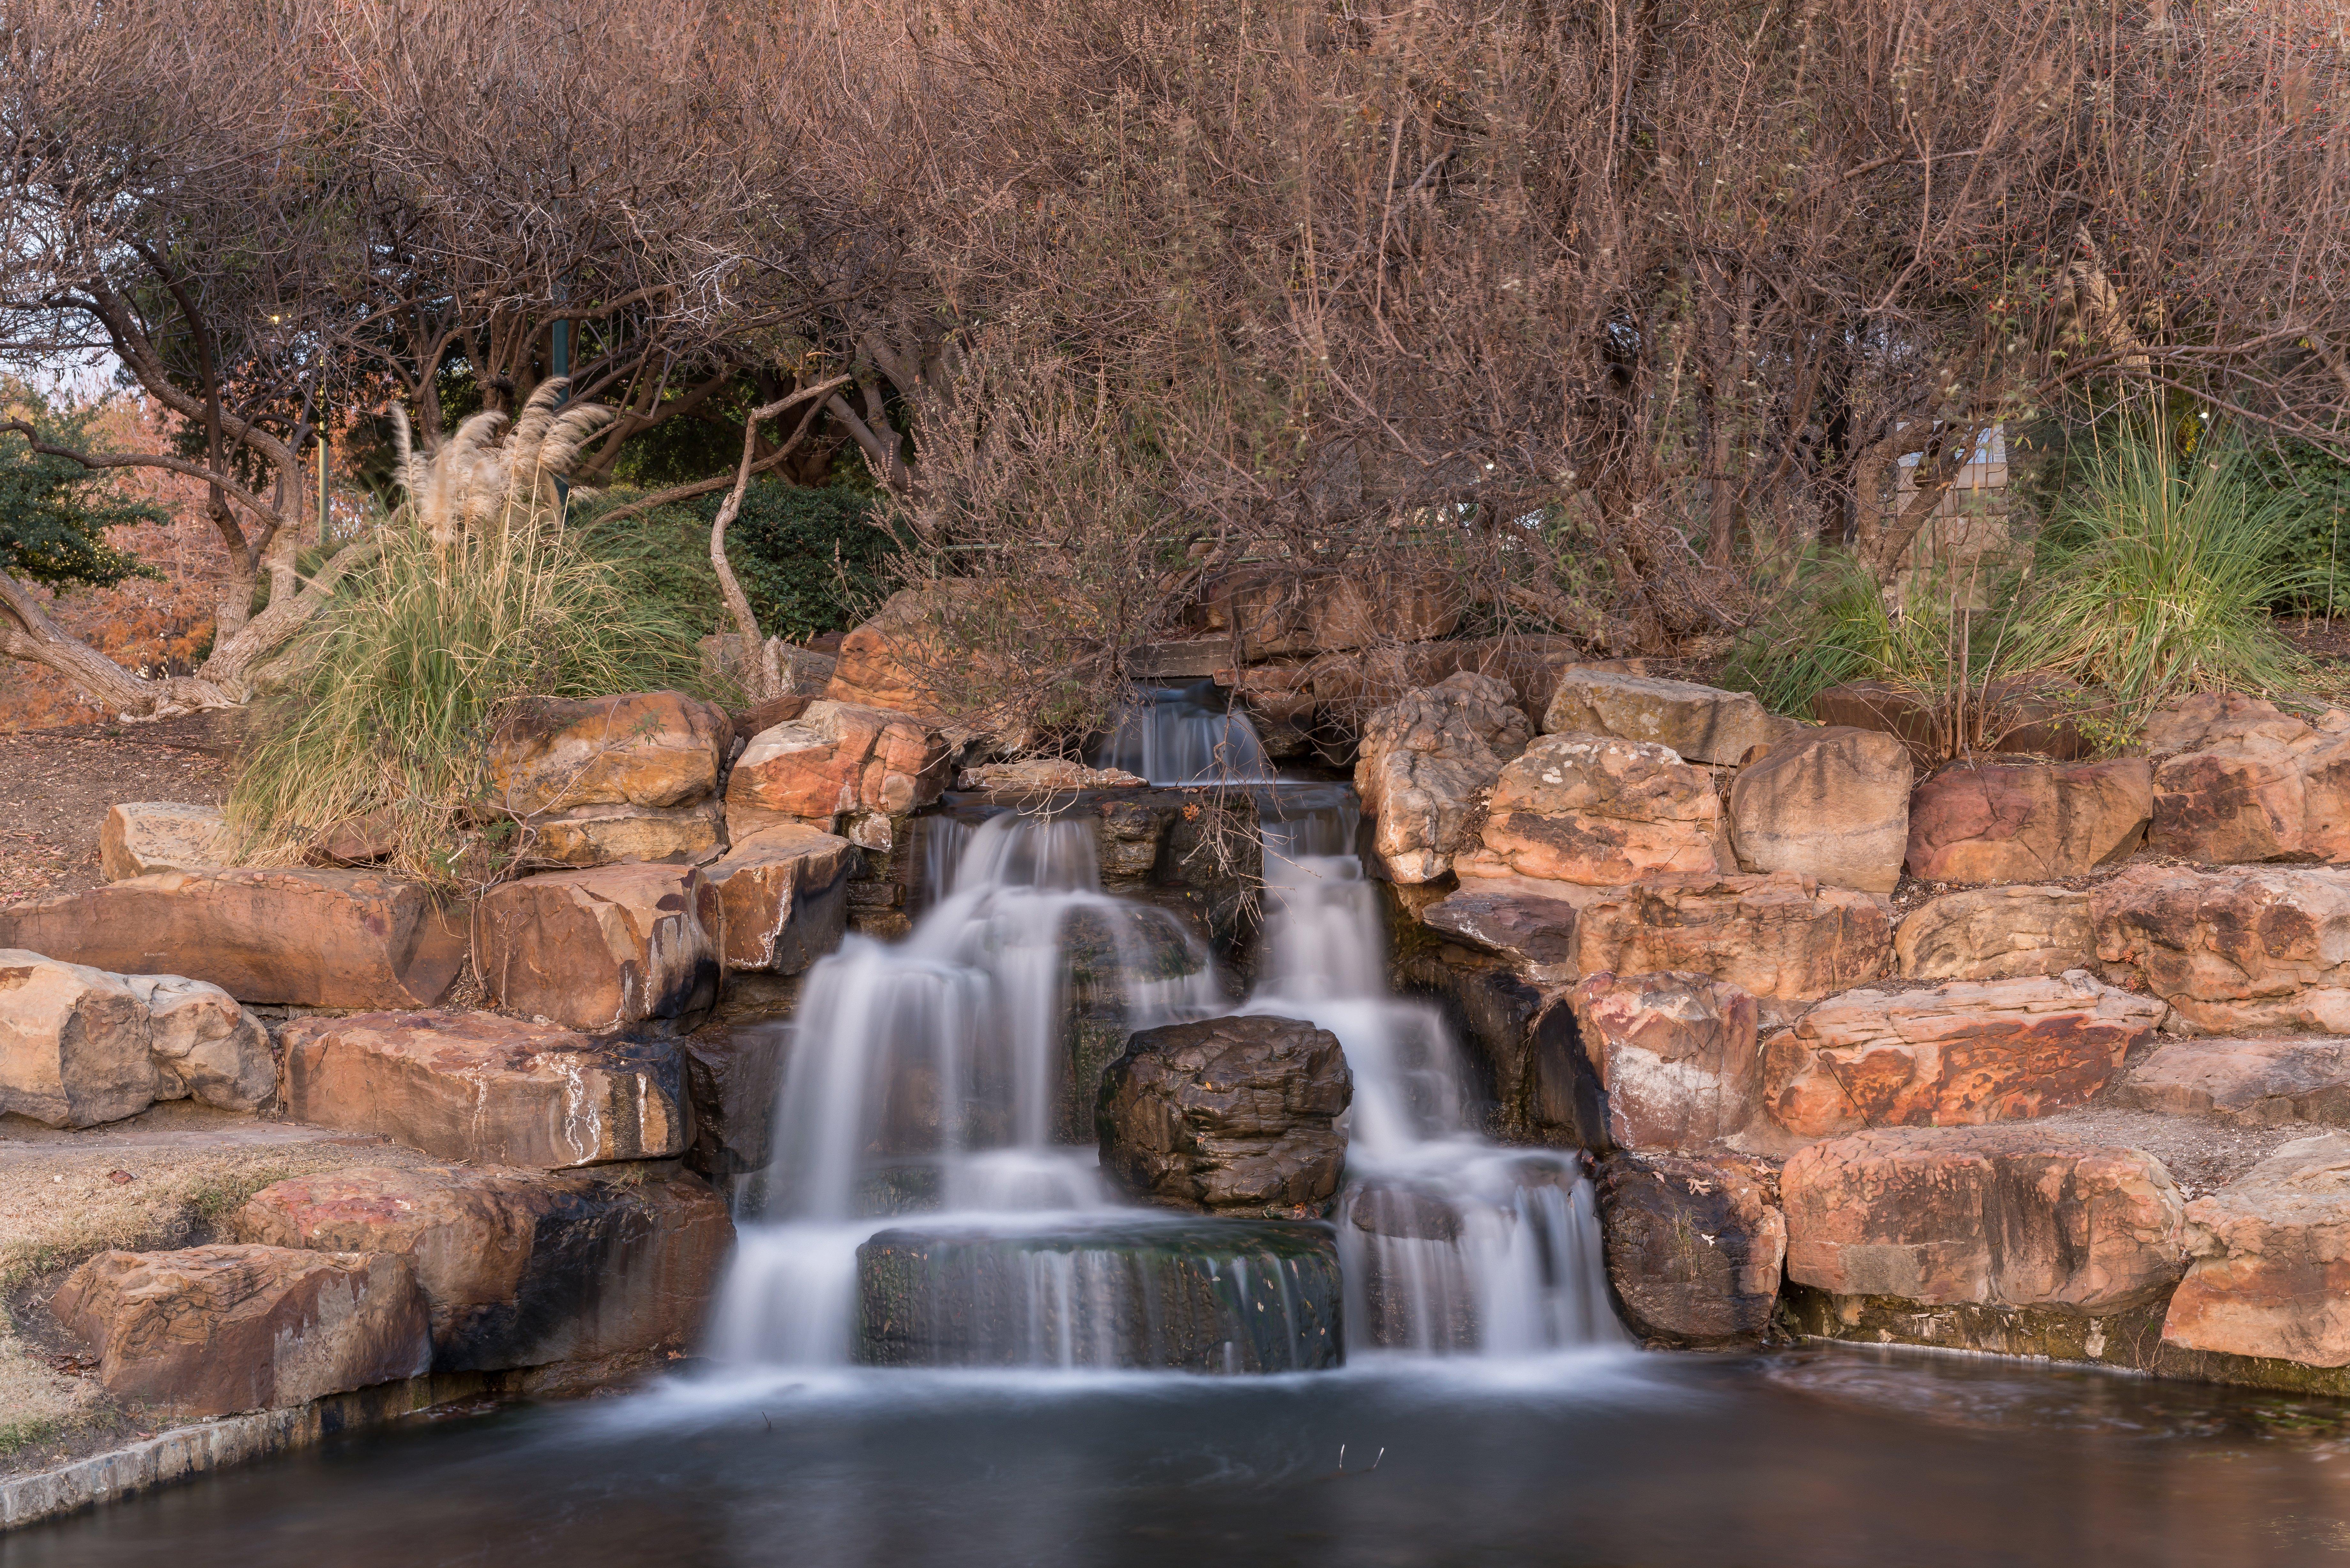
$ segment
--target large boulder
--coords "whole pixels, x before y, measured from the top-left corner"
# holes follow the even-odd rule
[[[1425,907],[1419,915],[1421,925],[1443,938],[1503,959],[1529,976],[1572,978],[1579,904],[1560,894],[1586,892],[1575,886],[1513,878],[1462,879],[1458,889]]]
[[[296,1178],[267,1186],[227,1219],[226,1231],[242,1242],[330,1253],[395,1253],[411,1264],[429,1308],[435,1371],[494,1370],[688,1348],[704,1330],[712,1293],[734,1238],[725,1204],[707,1184],[673,1168],[631,1168],[626,1179],[488,1167],[363,1168]]]
[[[1604,1105],[1606,1140],[1615,1147],[1641,1151],[1698,1148],[1733,1136],[1744,1128],[1756,1110],[1761,1085],[1756,1000],[1735,986],[1693,974],[1657,973],[1622,977],[1603,973],[1586,977],[1569,994],[1584,1057]]]
[[[2121,759],[2104,763],[2059,764],[1965,763],[1946,768],[1918,784],[1910,807],[1908,855],[1910,874],[1929,881],[1972,883],[2037,881],[2077,877],[2131,854],[2142,841],[2151,805],[2151,773],[2144,759]]]
[[[1332,1125],[1351,1101],[1352,1079],[1336,1036],[1306,1022],[1247,1014],[1137,1032],[1103,1075],[1096,1116],[1103,1168],[1136,1198],[1171,1207],[1212,1211],[1317,1209],[1335,1197],[1345,1161],[1346,1137]]]
[[[2275,1039],[2200,1038],[2167,1042],[2132,1070],[2116,1092],[2116,1103],[2130,1108],[2168,1115],[2204,1116],[2252,1127],[2285,1126],[2297,1122],[2350,1126],[2350,1039],[2323,1037]]]
[[[1431,881],[1450,870],[1454,854],[1471,845],[1475,811],[1509,762],[1523,753],[1534,731],[1507,686],[1489,677],[1462,671],[1371,714],[1362,731],[1355,779],[1364,814],[1375,819],[1374,846],[1394,881],[1408,883]]]
[[[595,805],[675,807],[712,795],[733,737],[723,710],[674,691],[659,691],[582,700],[531,699],[516,704],[501,721],[489,743],[488,758],[498,805],[520,818]]]
[[[1899,974],[1910,981],[1992,980],[2057,975],[2092,964],[2095,954],[2089,895],[2084,890],[2042,886],[2006,886],[1960,890],[1932,898],[1908,911],[1895,931],[1894,947]]]
[[[1728,868],[1720,803],[1710,778],[1661,745],[1585,733],[1546,734],[1501,770],[1482,829],[1482,846],[1460,861],[1462,877],[1517,877],[1586,885],[1617,886],[1661,873],[1704,875]]]
[[[2287,1143],[2237,1181],[2186,1207],[2185,1243],[2192,1262],[2169,1304],[2161,1333],[2166,1345],[2191,1350],[2282,1360],[2319,1367],[2350,1366],[2350,1135],[2330,1133]]]
[[[2132,867],[2090,889],[2098,956],[2110,975],[2133,974],[2200,1031],[2216,1033],[2350,1033],[2350,872],[2324,869],[2248,868],[2205,872],[2155,867]]]
[[[108,881],[120,881],[160,871],[215,869],[226,864],[224,817],[219,807],[175,803],[142,802],[110,805],[101,823],[99,834],[99,866]]]
[[[1909,831],[1912,766],[1905,745],[1893,736],[1868,730],[1843,727],[1793,733],[1738,772],[1729,794],[1731,840],[1742,870],[1795,872],[1832,885],[1890,895],[1898,882]]]
[[[467,917],[421,883],[366,870],[234,868],[205,872],[161,872],[0,910],[0,947],[36,951],[65,961],[124,974],[175,974],[216,985],[241,1002],[348,1009],[430,1006],[445,994],[467,958]]]
[[[296,1020],[284,1029],[280,1092],[286,1116],[296,1121],[380,1135],[441,1158],[546,1170],[677,1156],[688,1147],[688,1104],[678,1049],[671,1044],[598,1043],[566,1029],[481,1012],[439,1012]]]
[[[699,870],[690,867],[620,865],[527,877],[495,887],[480,899],[475,911],[476,959],[484,986],[500,1007],[595,1033],[647,1025],[671,1025],[705,1014],[717,999],[722,916],[717,892]]]
[[[86,1127],[134,1116],[159,1099],[195,1098],[224,1109],[252,1110],[269,1098],[274,1073],[269,1042],[260,1023],[219,988],[173,976],[122,976],[16,950],[0,950],[0,1114],[16,1113],[57,1127]]]
[[[1629,1327],[1650,1345],[1717,1349],[1760,1341],[1767,1334],[1777,1301],[1788,1235],[1778,1200],[1778,1177],[1764,1162],[1731,1156],[1704,1158],[1617,1153],[1600,1162],[1596,1196],[1609,1276]]]
[[[976,652],[960,621],[969,617],[994,625],[999,618],[992,606],[957,600],[955,588],[944,586],[929,589],[903,589],[892,595],[871,618],[845,634],[823,696],[830,702],[913,715],[938,724],[962,704],[941,687],[976,664],[983,679],[991,675],[989,656]]]
[[[2199,752],[2221,743],[2256,738],[2289,742],[2308,733],[2312,726],[2264,700],[2232,692],[2192,693],[2160,706],[2147,716],[2136,753],[2158,755]]]
[[[431,1365],[432,1348],[426,1303],[408,1261],[386,1252],[336,1253],[247,1245],[210,1245],[178,1251],[100,1253],[72,1272],[50,1302],[55,1317],[99,1352],[98,1381],[115,1397],[163,1407],[175,1417],[191,1417],[296,1406],[328,1395],[422,1374]]]
[[[845,839],[797,824],[777,824],[745,834],[726,855],[702,870],[722,911],[723,959],[727,970],[796,974],[838,947],[846,928],[847,882],[859,864],[856,849]]]
[[[692,1113],[693,1142],[685,1158],[689,1166],[714,1180],[765,1170],[774,1159],[773,1128],[792,1028],[788,1023],[766,1023],[737,1027],[721,1033],[706,1030],[681,1041]]]
[[[729,774],[726,800],[729,823],[737,833],[784,819],[831,831],[843,816],[900,815],[937,801],[950,779],[950,747],[936,729],[899,712],[827,700],[810,704],[799,718],[753,736]]]
[[[1877,899],[1857,891],[1825,887],[1791,872],[1765,876],[1661,877],[1628,887],[1585,907],[1576,925],[1576,966],[1582,973],[1637,974],[1672,971],[1702,974],[1737,985],[1758,998],[1779,1002],[1807,1002],[1862,984],[1884,972],[1891,947],[1891,923]]]
[[[534,866],[581,867],[631,862],[687,864],[705,862],[718,853],[726,836],[722,803],[711,797],[684,806],[660,808],[622,805],[596,805],[537,816],[525,823],[525,863]]]
[[[2210,864],[2279,861],[2350,862],[2350,715],[2334,710],[2314,727],[2293,721],[2298,732],[2280,733],[2284,724],[2272,721],[2211,741],[2201,750],[2169,757],[2153,773],[2151,847],[2162,854]]]
[[[2087,1103],[2119,1074],[2128,1051],[2148,1040],[2166,1010],[2162,1002],[2101,984],[2084,971],[2060,977],[1952,982],[1931,990],[1889,992],[1864,989],[1832,997],[1804,1014],[1791,1032],[1773,1038],[1764,1052],[1764,1103],[1774,1120],[1800,1137],[1825,1137],[1869,1127],[1958,1127],[2034,1117]]]
[[[1769,713],[1753,696],[1682,681],[1582,668],[1565,670],[1542,721],[1544,732],[1596,734],[1663,746],[1686,761],[1734,766],[1755,746],[1768,746],[1801,725]]]
[[[1874,1130],[1814,1144],[1791,1158],[1781,1175],[1781,1192],[1787,1224],[1789,1280],[1841,1296],[1888,1296],[1934,1305],[1970,1303],[2050,1307],[2092,1315],[2160,1299],[2184,1266],[2184,1206],[2179,1191],[2159,1161],[2140,1151],[2030,1127]]]

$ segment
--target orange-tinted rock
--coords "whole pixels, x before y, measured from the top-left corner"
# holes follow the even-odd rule
[[[99,857],[102,874],[111,882],[161,871],[213,869],[223,866],[225,831],[223,812],[214,806],[149,802],[110,805],[99,826]]]
[[[2212,1033],[2350,1033],[2350,873],[2324,869],[2252,867],[2205,872],[2143,866],[2130,868],[2090,889],[2098,956],[2109,969],[2124,965],[2199,1029]]]
[[[1633,974],[1674,971],[1702,974],[1737,985],[1758,998],[1804,1002],[1853,988],[1884,972],[1891,951],[1891,922],[1876,899],[1857,891],[1821,887],[1810,878],[1782,873],[1766,876],[1657,877],[1621,889],[1586,906],[1578,920],[1575,952],[1580,972]]]
[[[711,798],[682,806],[663,808],[618,805],[598,805],[542,815],[527,822],[528,841],[524,857],[529,865],[581,867],[626,863],[698,864],[717,855],[724,837],[724,815],[720,801]]]
[[[297,1406],[321,1397],[421,1374],[432,1355],[425,1302],[407,1261],[386,1252],[335,1253],[246,1245],[216,1245],[164,1252],[103,1251],[70,1273],[50,1303],[57,1319],[99,1351],[99,1381],[114,1397],[158,1406],[182,1418]]]
[[[1104,1073],[1096,1113],[1103,1171],[1132,1196],[1166,1206],[1208,1211],[1321,1206],[1336,1196],[1344,1163],[1346,1138],[1332,1124],[1350,1103],[1352,1080],[1336,1036],[1308,1023],[1265,1015],[1241,1015],[1139,1031]]]
[[[950,777],[948,744],[938,732],[901,713],[828,701],[812,703],[800,718],[753,736],[730,774],[726,798],[729,822],[736,833],[785,818],[830,829],[843,814],[900,815],[937,801]]]
[[[1609,1274],[1629,1327],[1651,1345],[1717,1349],[1758,1341],[1766,1334],[1776,1304],[1786,1249],[1786,1226],[1778,1204],[1778,1177],[1764,1162],[1730,1156],[1617,1155],[1600,1162],[1596,1195]]]
[[[824,698],[831,702],[885,710],[940,722],[962,704],[939,689],[951,670],[973,658],[953,624],[960,614],[944,592],[906,589],[892,595],[871,618],[853,628],[841,639],[833,673],[824,690]]]
[[[490,995],[503,1007],[598,1034],[640,1024],[691,1019],[707,1012],[717,1000],[722,913],[715,889],[694,867],[620,865],[533,877],[498,886],[481,898],[476,911],[476,961]]]
[[[1742,868],[1762,872],[1793,871],[1830,885],[1889,895],[1898,884],[1909,831],[1912,766],[1906,749],[1898,739],[1874,731],[1846,727],[1799,731],[1770,745],[1759,760],[1739,769],[1729,794],[1731,838]]]
[[[1355,777],[1363,812],[1374,821],[1374,847],[1395,882],[1416,883],[1433,880],[1451,869],[1453,855],[1471,846],[1477,810],[1508,762],[1523,753],[1534,731],[1507,686],[1488,677],[1463,672],[1406,695],[1365,721]]]
[[[1584,1057],[1603,1096],[1607,1142],[1619,1148],[1646,1151],[1697,1148],[1739,1133],[1754,1116],[1761,1087],[1755,1000],[1733,985],[1690,974],[1656,973],[1621,977],[1604,973],[1586,977],[1569,993]]]
[[[631,1172],[629,1180],[490,1168],[360,1168],[286,1180],[265,1189],[228,1219],[227,1230],[244,1242],[336,1253],[393,1253],[411,1263],[430,1310],[435,1371],[488,1370],[690,1347],[704,1328],[712,1293],[734,1237],[725,1204],[706,1183],[672,1168]]]
[[[2150,845],[2159,853],[2213,865],[2280,861],[2350,862],[2350,715],[2326,714],[2324,728],[2299,727],[2299,733],[2281,738],[2274,722],[2213,742],[2207,749],[2170,757],[2154,772]]]
[[[1621,885],[1662,873],[1707,874],[1724,869],[1727,855],[1720,803],[1710,778],[1660,745],[1585,733],[1545,734],[1501,770],[1482,831],[1482,846],[1461,860],[1463,877],[1509,875],[1585,885]]]
[[[795,974],[839,946],[846,927],[847,883],[857,863],[856,850],[847,840],[797,824],[780,824],[752,831],[703,873],[723,910],[723,961],[730,970]]]
[[[517,704],[501,723],[489,746],[489,761],[498,805],[520,817],[603,804],[666,808],[686,805],[712,794],[733,735],[723,711],[673,691],[580,700],[531,699]]]
[[[2193,693],[2160,707],[2147,717],[2138,749],[2157,755],[2198,752],[2221,742],[2257,737],[2287,742],[2308,732],[2310,725],[2263,700],[2234,692]]]
[[[1899,973],[1911,981],[1994,980],[2036,975],[2054,976],[2088,966],[2095,956],[2088,893],[2059,887],[2004,886],[1957,891],[1929,900],[1907,913],[1895,933],[1895,950]]]
[[[2287,1143],[2230,1186],[2187,1206],[2185,1242],[2193,1261],[2170,1303],[2163,1329],[2164,1343],[2187,1349],[2284,1360],[2324,1368],[2350,1365],[2350,1136],[2331,1133]]]
[[[1790,1033],[1774,1037],[1764,1052],[1765,1103],[1773,1118],[1797,1136],[1821,1137],[1876,1127],[1959,1127],[2035,1117],[2087,1103],[2114,1079],[2130,1049],[2150,1038],[2165,1010],[2161,1002],[2102,985],[2083,971],[2062,977],[1950,983],[1930,991],[1887,992],[1863,990],[1833,997],[1804,1013]]]
[[[295,1020],[283,1030],[280,1092],[286,1116],[296,1121],[380,1135],[443,1158],[544,1169],[680,1156],[689,1142],[682,1067],[674,1044],[595,1042],[566,1029],[481,1012],[434,1012]]]
[[[1929,1304],[1988,1303],[2064,1308],[2093,1315],[2156,1299],[2177,1279],[2184,1262],[2182,1197],[2162,1165],[2146,1153],[2027,1127],[1870,1130],[1812,1145],[1789,1159],[1781,1176],[1791,1281],[1845,1296],[1891,1296]]]
[[[2150,808],[2151,770],[2142,758],[2095,763],[1962,764],[1945,769],[1918,784],[1910,805],[1908,853],[1909,873],[1924,880],[1976,883],[2045,880],[2076,877],[2132,853],[2142,841]]]
[[[2350,1040],[2333,1036],[2277,1039],[2197,1038],[2167,1042],[2132,1070],[2116,1093],[2116,1103],[2132,1108],[2170,1115],[2208,1116],[2248,1126],[2280,1126],[2298,1122],[2350,1126]]]
[[[1564,670],[1541,723],[1544,732],[1609,736],[1662,746],[1690,762],[1735,765],[1756,745],[1767,746],[1804,726],[1768,712],[1753,696],[1683,681],[1621,673],[1587,665]]]
[[[27,949],[65,961],[125,974],[175,974],[217,985],[241,1002],[349,1009],[431,1005],[444,995],[467,957],[467,918],[420,883],[366,870],[234,868],[209,872],[161,872],[0,910],[0,948]]]

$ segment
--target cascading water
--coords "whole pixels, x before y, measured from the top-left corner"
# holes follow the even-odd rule
[[[1156,785],[1268,784],[1276,777],[1249,718],[1222,703],[1212,681],[1187,686],[1145,689],[1138,694],[1143,700],[1128,711],[1097,755],[1097,765],[1131,772]]]

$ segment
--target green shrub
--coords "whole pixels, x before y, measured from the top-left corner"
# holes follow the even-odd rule
[[[847,629],[869,614],[889,587],[888,563],[903,546],[890,532],[878,524],[881,499],[868,487],[837,483],[812,489],[770,479],[753,483],[728,533],[728,557],[764,634],[800,642],[827,632]],[[702,524],[705,570],[708,529],[723,497],[714,493],[695,504]]]

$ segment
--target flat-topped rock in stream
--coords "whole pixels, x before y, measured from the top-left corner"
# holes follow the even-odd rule
[[[1137,1032],[1103,1074],[1096,1116],[1104,1171],[1133,1196],[1160,1205],[1206,1210],[1315,1210],[1336,1195],[1345,1158],[1346,1138],[1332,1124],[1351,1102],[1351,1078],[1336,1036],[1308,1023],[1269,1015],[1240,1015]]]
[[[1601,1162],[1596,1196],[1610,1277],[1630,1328],[1649,1345],[1717,1349],[1759,1343],[1768,1332],[1778,1297],[1788,1238],[1774,1171],[1762,1161],[1732,1156],[1638,1155],[1617,1153]]]
[[[2116,1093],[2116,1102],[2127,1108],[2179,1116],[2207,1116],[2245,1126],[2273,1127],[2299,1122],[2350,1127],[2350,1039],[2331,1036],[2275,1039],[2198,1038],[2166,1043],[2129,1073]]]
[[[0,910],[0,945],[121,974],[174,974],[216,985],[240,1002],[342,1009],[431,1006],[445,994],[467,959],[468,917],[421,883],[364,869],[233,869],[161,872]]]
[[[687,1105],[680,1054],[674,1044],[600,1043],[560,1027],[479,1012],[433,1011],[294,1021],[283,1031],[279,1091],[287,1116],[318,1125],[381,1135],[442,1158],[543,1170],[679,1157],[687,1149]]]

